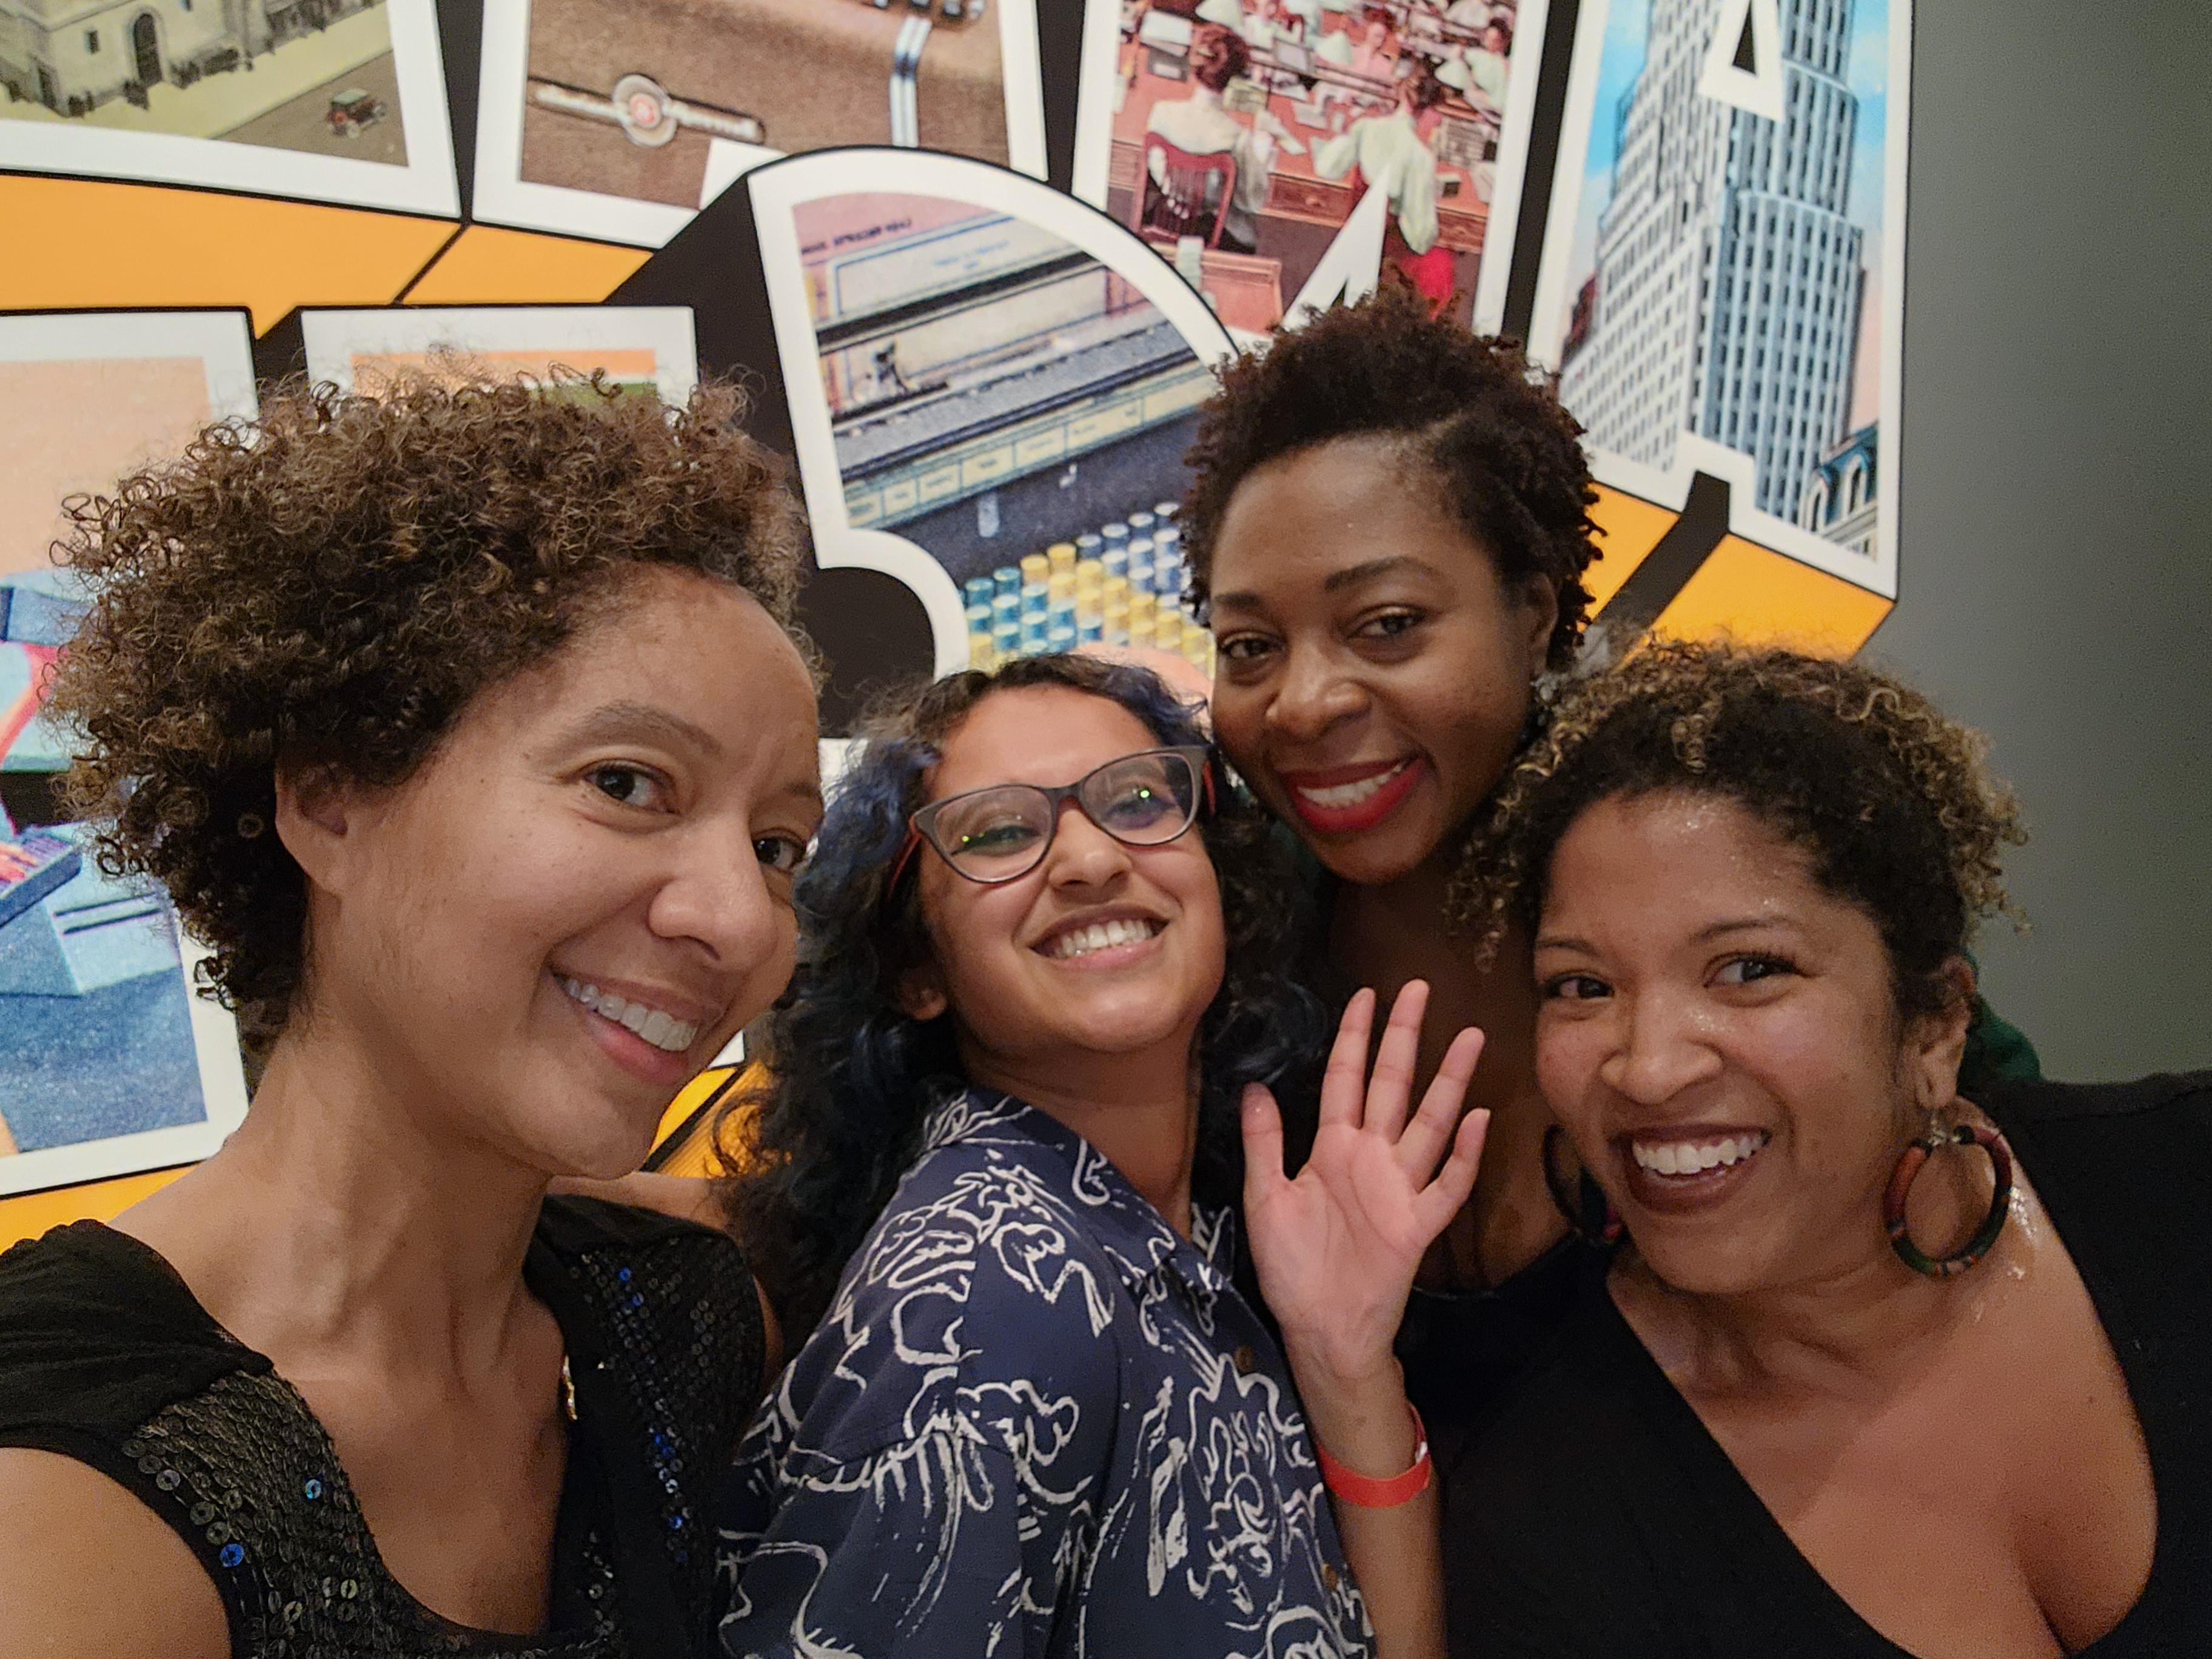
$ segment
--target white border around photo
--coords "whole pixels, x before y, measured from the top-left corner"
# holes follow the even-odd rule
[[[301,325],[309,378],[353,391],[353,358],[357,355],[414,355],[444,349],[465,355],[477,351],[543,352],[557,361],[560,353],[649,348],[655,353],[655,386],[663,403],[681,405],[690,396],[698,379],[694,316],[690,307],[583,305],[312,309],[301,313]]]
[[[386,0],[408,161],[404,166],[308,154],[271,146],[55,122],[0,119],[0,171],[82,176],[189,186],[453,218],[459,215],[459,195],[434,0]]]
[[[654,248],[664,246],[694,217],[697,210],[525,179],[521,176],[522,132],[528,70],[530,0],[493,0],[484,7],[472,213],[478,221]],[[994,0],[1000,36],[1009,152],[1017,170],[1042,180],[1047,175],[1046,143],[1035,0]],[[784,151],[718,138],[712,142],[699,207],[704,207],[741,176],[785,157]]]
[[[822,372],[796,216],[799,206],[829,198],[860,193],[929,197],[970,204],[1034,224],[1089,255],[1129,283],[1171,323],[1202,362],[1214,367],[1234,353],[1233,342],[1203,300],[1138,236],[1092,207],[1034,179],[966,158],[906,149],[846,149],[791,157],[763,168],[748,178],[799,467],[819,566],[868,567],[895,577],[917,595],[931,623],[938,674],[967,665],[967,632],[959,590],[940,562],[915,544],[889,532],[850,527]]]

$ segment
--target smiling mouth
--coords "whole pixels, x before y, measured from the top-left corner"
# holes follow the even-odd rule
[[[1297,815],[1309,828],[1323,833],[1341,834],[1364,830],[1380,823],[1400,805],[1426,772],[1425,764],[1417,757],[1376,765],[1362,773],[1359,769],[1333,769],[1331,772],[1304,775],[1328,781],[1299,781],[1297,773],[1282,777]]]
[[[1707,1134],[1687,1139],[1663,1139],[1641,1136],[1631,1139],[1628,1149],[1637,1167],[1645,1174],[1668,1182],[1687,1182],[1712,1176],[1716,1171],[1736,1169],[1752,1158],[1769,1142],[1771,1134],[1761,1129],[1728,1134]]]
[[[1144,943],[1164,931],[1164,923],[1148,918],[1124,918],[1070,928],[1052,936],[1035,948],[1049,960],[1070,961],[1108,949]]]
[[[678,1020],[665,1012],[640,1002],[633,1002],[571,977],[558,975],[557,981],[568,996],[592,1012],[622,1026],[653,1048],[673,1054],[685,1053],[696,1039],[699,1029],[696,1024]]]

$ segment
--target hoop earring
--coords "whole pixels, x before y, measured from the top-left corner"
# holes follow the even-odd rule
[[[1563,1127],[1555,1122],[1546,1128],[1541,1141],[1540,1158],[1547,1189],[1555,1207],[1575,1235],[1590,1244],[1610,1245],[1619,1242],[1624,1226],[1602,1190],[1585,1169],[1579,1170],[1577,1189],[1571,1194],[1558,1166],[1557,1150],[1564,1137]]]
[[[1947,1129],[1933,1123],[1927,1133],[1909,1145],[1897,1164],[1884,1203],[1885,1231],[1899,1258],[1914,1271],[1933,1279],[1945,1279],[1973,1267],[1993,1247],[2006,1224],[2014,1182],[2013,1164],[2008,1146],[2002,1133],[1978,1126],[1961,1125]],[[1954,1255],[1939,1258],[1928,1256],[1911,1239],[1906,1209],[1911,1188],[1930,1157],[1940,1149],[1978,1146],[1990,1156],[1995,1176],[1995,1188],[1988,1212],[1972,1237]]]

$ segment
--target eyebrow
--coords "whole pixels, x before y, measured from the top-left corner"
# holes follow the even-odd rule
[[[720,758],[725,750],[721,741],[708,730],[684,718],[650,705],[629,702],[619,702],[601,706],[576,724],[573,734],[582,738],[613,738],[648,734],[672,744],[695,748],[712,757]]]
[[[1789,927],[1793,925],[1784,918],[1735,918],[1716,922],[1699,930],[1692,938],[1695,942],[1708,942],[1731,933]],[[1533,941],[1531,951],[1554,950],[1571,950],[1595,953],[1595,947],[1579,937],[1546,935]]]
[[[1433,568],[1425,562],[1409,554],[1389,555],[1332,573],[1322,580],[1322,592],[1334,593],[1408,566],[1425,574],[1431,574]],[[1215,610],[1255,610],[1263,607],[1262,596],[1252,592],[1241,591],[1212,596],[1211,602]]]

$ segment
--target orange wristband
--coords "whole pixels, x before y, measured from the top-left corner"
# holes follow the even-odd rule
[[[1363,1475],[1340,1463],[1316,1442],[1315,1450],[1325,1485],[1331,1492],[1358,1508],[1391,1508],[1411,1500],[1426,1490],[1431,1482],[1432,1465],[1425,1430],[1417,1410],[1408,1401],[1408,1408],[1416,1432],[1418,1444],[1413,1466],[1398,1475],[1382,1480]]]

